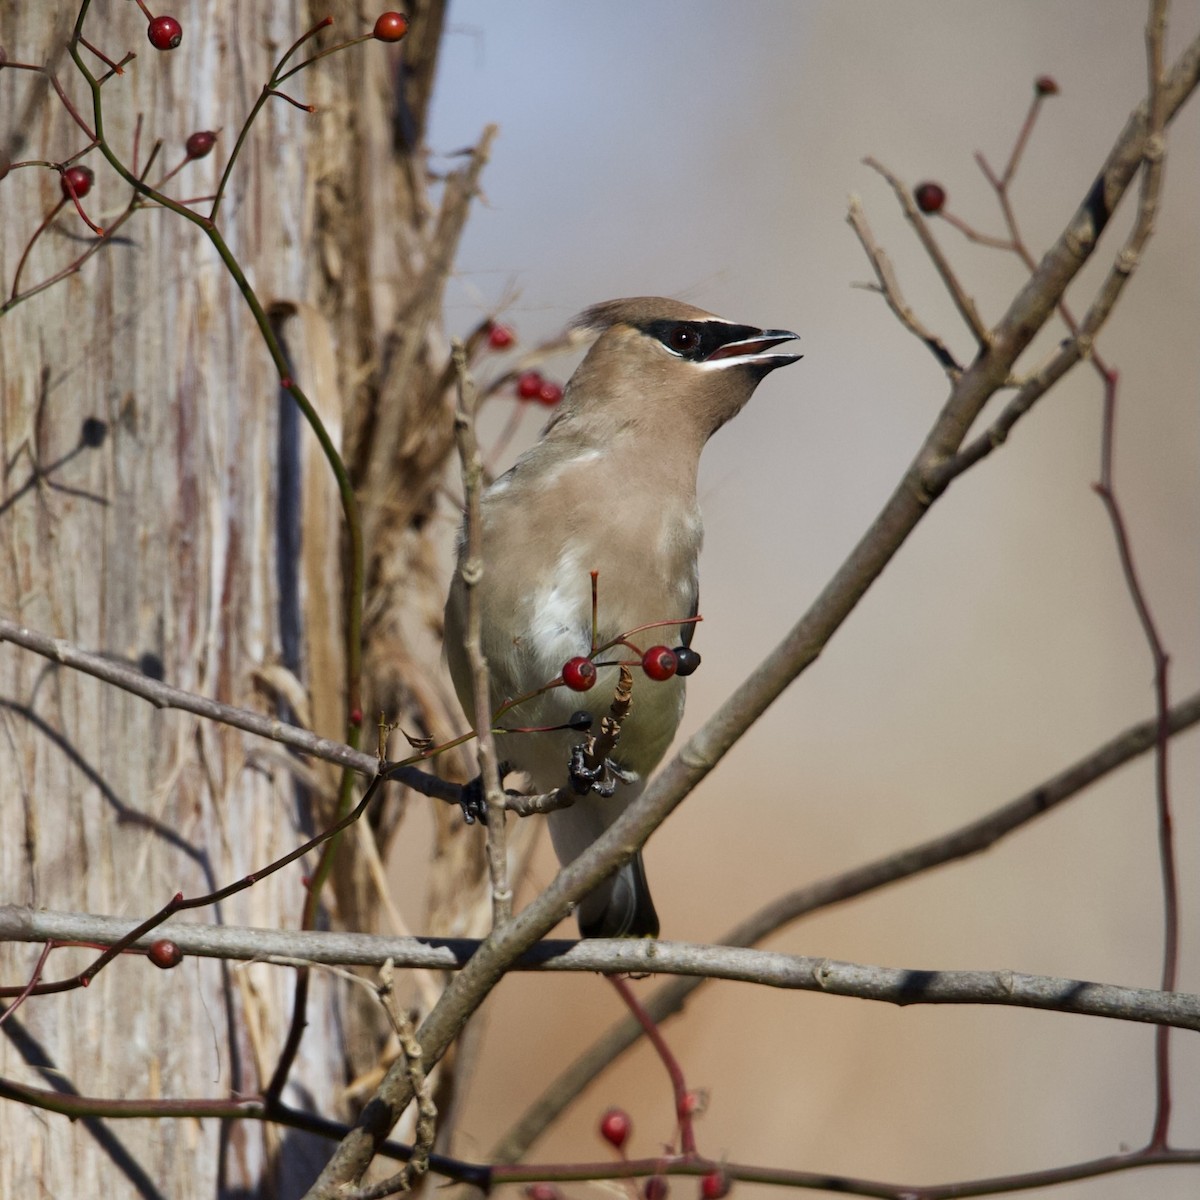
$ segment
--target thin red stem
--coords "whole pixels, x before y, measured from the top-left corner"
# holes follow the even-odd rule
[[[644,1031],[653,1046],[669,1076],[673,1091],[682,1154],[689,1157],[698,1155],[693,1123],[694,1097],[687,1086],[681,1066],[663,1037],[657,1024],[637,998],[633,990],[622,976],[605,976]]]
[[[13,1014],[33,991],[42,974],[50,953],[59,944],[52,940],[47,940],[40,953],[36,964],[27,983],[0,1015],[0,1026]]]
[[[32,235],[22,254],[15,271],[9,299],[13,301],[19,293],[19,280],[25,264],[34,244],[66,203],[66,198],[62,198],[54,207]]]
[[[1109,516],[1123,576],[1152,657],[1157,723],[1155,755],[1155,787],[1164,911],[1164,942],[1160,989],[1167,993],[1176,989],[1178,969],[1179,913],[1178,879],[1169,788],[1169,728],[1166,721],[1169,708],[1169,657],[1163,645],[1135,564],[1127,525],[1115,490],[1114,473],[1118,372],[1096,363],[1104,378],[1104,397],[1100,481],[1094,486]],[[1172,1103],[1169,1048],[1170,1028],[1162,1025],[1156,1029],[1155,1054],[1156,1084],[1156,1110],[1149,1149],[1166,1148]]]

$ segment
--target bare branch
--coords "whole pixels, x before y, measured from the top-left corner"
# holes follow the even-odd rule
[[[625,939],[538,942],[515,959],[509,969],[528,971],[674,974],[746,982],[785,989],[827,993],[898,1004],[977,1004],[1028,1007],[1200,1030],[1200,996],[1003,971],[920,970],[856,964],[824,958],[783,954],[743,947]],[[461,971],[484,944],[474,939],[401,938],[322,931],[293,931],[190,924],[171,921],[135,943],[148,945],[167,930],[184,954],[273,963],[382,966],[389,958],[397,965]],[[115,945],[139,924],[134,920],[0,906],[0,936],[7,940],[91,941],[102,945]]]

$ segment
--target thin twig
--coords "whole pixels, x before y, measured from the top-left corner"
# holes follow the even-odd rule
[[[394,992],[394,966],[390,957],[382,966],[377,991],[398,1041],[401,1056],[407,1070],[417,1101],[416,1135],[411,1156],[401,1171],[368,1187],[348,1194],[348,1200],[375,1200],[401,1192],[410,1191],[429,1170],[432,1150],[436,1135],[437,1110],[432,1097],[432,1090],[422,1062],[422,1054],[410,1016],[399,1008]]]
[[[472,678],[474,724],[477,737],[478,759],[487,812],[487,855],[492,894],[494,925],[502,925],[511,917],[513,897],[507,869],[505,806],[493,733],[490,677],[482,645],[482,606],[479,586],[487,569],[483,557],[483,531],[480,499],[483,465],[474,429],[474,387],[467,369],[466,352],[461,340],[453,343],[453,355],[458,377],[457,402],[453,418],[461,465],[465,502],[465,544],[458,570],[465,586],[466,608],[464,643]]]
[[[928,222],[924,218],[913,201],[910,189],[892,172],[871,156],[863,162],[882,176],[890,185],[908,220],[915,230],[921,243],[943,282],[961,316],[981,348],[991,345],[991,334],[980,316],[973,300],[966,292],[933,235]]]
[[[1155,789],[1164,916],[1163,954],[1160,986],[1164,992],[1173,991],[1177,983],[1179,947],[1179,887],[1169,787],[1169,659],[1133,558],[1131,539],[1115,486],[1114,462],[1118,376],[1097,362],[1105,382],[1100,477],[1096,490],[1110,518],[1121,570],[1152,659],[1158,727],[1155,750]],[[1163,50],[1167,0],[1151,0],[1146,28],[1148,133],[1137,215],[1121,257],[1130,274],[1153,231],[1165,167]],[[1172,1103],[1169,1031],[1158,1029],[1155,1044],[1156,1109],[1147,1149],[1161,1150],[1167,1147]]]
[[[955,380],[962,374],[962,368],[944,341],[925,327],[902,296],[890,259],[876,240],[869,226],[859,198],[852,195],[848,206],[847,221],[854,230],[875,271],[878,282],[877,288],[894,314],[909,331],[926,345],[951,380]]]

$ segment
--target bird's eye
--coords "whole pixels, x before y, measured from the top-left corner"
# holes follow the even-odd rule
[[[668,329],[664,340],[669,349],[681,354],[688,354],[699,346],[701,339],[699,331],[693,326],[688,324],[677,324]]]

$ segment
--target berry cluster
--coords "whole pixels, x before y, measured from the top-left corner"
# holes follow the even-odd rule
[[[554,382],[545,380],[539,372],[531,370],[520,374],[516,382],[516,393],[519,399],[528,401],[533,400],[547,407],[553,407],[561,401],[563,393],[562,387]]]
[[[664,645],[655,645],[641,655],[640,666],[648,678],[660,682],[665,681],[676,675],[685,677],[695,672],[701,661],[701,656],[689,647],[682,645],[672,649]],[[572,690],[582,692],[590,690],[597,683],[597,669],[595,664],[588,656],[576,656],[566,662],[562,668],[561,677],[563,684]]]
[[[538,370],[526,370],[517,375],[514,385],[516,396],[523,401],[534,401],[547,407],[554,407],[562,400],[563,392],[561,385],[546,379]],[[517,334],[512,326],[492,319],[485,326],[488,349],[498,352],[507,351],[517,344]]]

